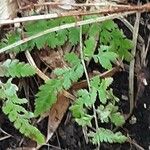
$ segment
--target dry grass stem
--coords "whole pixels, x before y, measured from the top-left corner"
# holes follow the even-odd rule
[[[134,73],[135,59],[134,59],[132,61],[131,59],[129,70],[129,93],[130,107],[130,111],[127,117],[127,118],[130,117],[130,116],[132,113],[134,106]],[[133,36],[133,48],[131,52],[133,56],[133,58],[135,57],[137,44],[137,41],[139,29],[140,19],[141,13],[136,13],[136,20],[134,25]]]

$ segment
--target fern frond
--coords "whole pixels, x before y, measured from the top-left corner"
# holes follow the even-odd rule
[[[111,143],[124,143],[127,139],[127,137],[125,136],[120,132],[113,133],[111,130],[102,128],[98,128],[100,129],[97,129],[95,133],[93,132],[91,132],[88,134],[91,139],[91,140],[93,144],[97,144],[102,142]]]
[[[57,100],[57,96],[58,92],[62,90],[62,80],[55,79],[51,79],[47,81],[46,82],[44,85],[40,86],[39,91],[36,95],[35,104],[35,113],[34,111],[35,116],[36,116],[40,115],[49,110],[56,101]]]
[[[18,62],[20,61],[16,59],[14,60],[7,59],[0,67],[2,71],[1,70],[0,76],[13,77],[25,77],[34,75],[36,73],[35,68],[34,68],[28,64],[23,62]]]
[[[18,89],[17,86],[11,83],[11,79],[9,79],[6,84],[1,83],[1,91],[3,91],[4,95],[3,94],[2,98],[0,94],[0,99],[1,97],[4,101],[2,108],[2,111],[7,115],[8,115],[9,120],[14,123],[14,125],[21,133],[30,138],[33,140],[37,141],[40,145],[41,144],[45,143],[45,139],[44,137],[38,129],[30,124],[30,118],[34,117],[33,116],[33,113],[29,112],[23,107],[20,105],[27,103],[27,101],[26,99],[22,99],[18,98],[17,94],[16,93]]]
[[[66,29],[62,30],[58,32],[54,32],[41,37],[37,38],[31,41],[33,42],[28,45],[35,43],[33,44],[39,49],[40,49],[48,45],[49,46],[52,48],[54,48],[58,46],[65,45],[63,44],[67,41],[68,31],[69,30],[64,30]],[[54,20],[55,19],[48,21],[47,20],[37,21],[31,23],[27,23],[25,26],[26,32],[27,30],[26,34],[29,36],[30,36],[43,31],[49,28],[55,27],[60,25],[63,20],[61,19],[56,19]]]
[[[111,113],[113,105],[112,104],[108,104],[107,106],[100,105],[97,109],[96,111],[97,111],[99,118],[100,119],[103,124],[104,122],[107,123],[109,122],[109,117]]]
[[[77,99],[74,104],[74,105],[71,106],[70,109],[72,113],[74,118],[75,118],[75,120],[79,125],[84,126],[91,125],[91,121],[93,117],[93,116],[87,114],[86,110],[87,108],[91,108],[93,104],[94,104],[96,100],[97,92],[95,89],[91,89],[93,90],[89,93],[87,90],[82,90],[84,89],[80,90],[77,93]]]
[[[57,76],[57,78],[46,81],[46,83],[39,88],[39,91],[36,96],[35,103],[35,115],[37,116],[49,110],[54,103],[56,102],[57,98],[57,96],[58,92],[64,89],[68,89],[71,87],[72,83],[72,82],[76,82],[83,74],[83,68],[81,63],[77,56],[75,54],[71,53],[66,56],[67,61],[70,62],[71,67],[65,68],[58,68],[54,70],[54,72]]]
[[[80,60],[74,53],[70,53],[65,55],[65,60],[69,63],[71,67],[65,68],[58,68],[54,70],[54,73],[59,77],[57,78],[63,79],[64,82],[63,83],[64,90],[65,88],[66,90],[70,88],[73,82],[77,82],[77,80],[81,77],[82,77],[84,70]]]
[[[131,40],[127,39],[122,31],[120,30],[115,22],[111,20],[107,21],[105,21],[100,24],[100,42],[102,45],[106,45],[111,46],[110,51],[115,52],[122,60],[122,58],[126,60],[126,61],[130,61],[132,59],[132,55],[131,55],[130,51],[133,47],[133,44]]]
[[[120,126],[124,124],[125,123],[125,119],[124,118],[121,114],[122,113],[118,112],[118,106],[117,108],[114,104],[110,103],[105,106],[101,105],[98,107],[96,111],[97,111],[99,118],[103,124],[104,122],[108,123],[110,121],[116,126]]]

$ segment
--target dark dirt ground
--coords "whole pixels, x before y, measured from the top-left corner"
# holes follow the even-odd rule
[[[136,107],[134,109],[132,116],[128,119],[126,123],[120,130],[128,134],[133,141],[142,147],[146,150],[150,150],[150,81],[149,79],[150,75],[149,71],[148,76],[148,86],[145,87],[144,91],[138,99]],[[57,131],[49,142],[50,146],[43,146],[40,150],[58,150],[60,146],[62,149],[69,150],[93,150],[96,148],[90,144],[86,144],[83,134],[82,129],[79,127],[77,125],[70,116],[71,116],[69,110],[64,117],[62,122],[59,127]],[[7,132],[13,136],[13,137],[0,141],[0,150],[5,150],[9,148],[15,150],[19,146],[26,146],[34,144],[27,139],[21,144],[22,137],[19,133],[8,120],[6,116],[1,112],[0,115],[0,127]],[[114,77],[114,81],[112,87],[116,96],[120,97],[120,105],[119,103],[120,108],[124,113],[128,113],[129,109],[129,101],[122,98],[122,94],[127,97],[128,93],[128,71],[124,71],[117,73]],[[140,150],[134,144],[130,143],[126,143],[121,145],[117,144],[101,144],[101,150]],[[150,14],[141,14],[145,24],[140,24],[140,30],[139,34],[143,37],[146,43],[150,35],[150,31],[148,25],[150,26]],[[47,119],[39,126],[44,133],[45,130]],[[147,59],[149,61],[146,68],[146,71],[150,70],[150,51],[149,51]],[[135,88],[135,96],[138,86],[136,83]],[[0,131],[0,136],[2,137],[4,136]],[[123,24],[120,24],[120,27],[123,28]],[[127,32],[127,33],[130,38],[131,34]],[[136,122],[131,122],[134,118]]]

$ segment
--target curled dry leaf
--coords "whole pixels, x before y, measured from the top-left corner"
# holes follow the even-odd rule
[[[65,10],[71,10],[72,8],[72,6],[66,4],[75,4],[75,0],[61,0],[61,4],[62,3],[67,5],[58,6],[61,8]]]

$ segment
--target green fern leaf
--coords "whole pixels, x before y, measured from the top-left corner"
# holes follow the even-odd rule
[[[119,98],[118,98],[113,94],[113,90],[110,88],[108,92],[107,90],[107,95],[109,99],[113,100],[115,102],[119,102]]]
[[[4,102],[2,107],[2,111],[7,115],[8,115],[9,120],[14,123],[14,125],[21,133],[30,138],[36,141],[40,144],[41,144],[45,143],[45,139],[44,137],[38,129],[30,124],[30,118],[33,117],[32,113],[28,112],[25,108],[20,105],[23,104],[27,103],[27,101],[26,99],[22,99],[18,98],[16,92],[17,94],[18,89],[15,85],[11,83],[11,79],[9,79],[6,84],[2,83],[1,84],[1,89],[5,95],[1,97],[1,94],[0,97],[0,98],[4,98],[5,97]]]
[[[61,31],[57,32],[56,37],[58,41],[57,46],[61,46],[64,45],[67,40],[67,36],[68,32],[67,30],[59,30]]]
[[[112,41],[115,39],[114,36],[119,35],[120,38],[121,36],[122,38],[123,34],[118,28],[117,24],[115,23],[113,22],[115,21],[109,20],[107,21],[105,21],[100,24],[100,31],[101,29],[100,34],[100,40],[103,45],[107,45]],[[115,33],[117,34],[111,34],[113,33],[111,32]],[[117,38],[118,40],[118,36]]]
[[[111,111],[111,108],[108,108],[112,106],[108,105],[105,107],[102,105],[100,105],[97,110],[97,112],[102,123],[106,122],[107,124],[109,121],[109,117],[111,113],[112,109]]]
[[[46,20],[41,20],[39,21],[29,22],[25,24],[25,26],[26,32],[28,36],[31,36],[40,32],[44,31],[44,30],[48,29],[47,22]]]
[[[125,119],[124,118],[121,114],[120,112],[116,112],[118,111],[118,107],[115,106],[111,103],[107,104],[106,106],[100,105],[97,110],[96,110],[102,123],[106,122],[107,123],[109,122],[109,118],[111,122],[116,126],[120,126],[124,124],[125,123]]]
[[[85,112],[85,109],[83,107],[83,103],[80,103],[80,101],[75,101],[77,102],[68,109],[71,111],[74,118],[82,118],[80,117],[84,116]]]
[[[84,89],[80,90],[77,92],[77,97],[80,99],[76,100],[81,102],[79,103],[83,103],[84,106],[88,108],[89,107],[93,107],[91,106],[95,103],[96,99],[96,94],[94,90],[93,89],[90,93],[86,90],[82,90]]]
[[[95,42],[96,44],[95,38],[92,36],[90,36],[85,42],[84,52],[85,58],[86,60],[91,59],[94,53],[93,47],[94,49],[95,46]]]
[[[49,110],[56,101],[57,100],[57,96],[58,92],[62,90],[62,80],[55,79],[51,79],[47,81],[46,82],[44,85],[40,86],[39,91],[36,95],[35,104],[35,113],[34,111],[35,116],[36,116],[40,115]]]
[[[124,124],[125,123],[125,119],[121,114],[120,112],[115,112],[117,113],[112,113],[110,116],[110,118],[111,122],[115,124],[116,126],[120,126]]]
[[[35,68],[34,68],[28,64],[27,64],[23,62],[18,62],[20,61],[16,59],[14,60],[7,59],[0,67],[2,71],[0,75],[0,76],[4,77],[2,76],[11,77],[9,76],[14,77],[25,77],[34,75],[36,73]]]
[[[84,72],[83,67],[80,60],[74,53],[69,53],[71,54],[66,54],[65,57],[66,61],[67,60],[71,67],[65,68],[58,68],[54,70],[54,75],[55,73],[58,77],[59,78],[63,80],[64,81],[62,85],[63,85],[64,89],[66,89],[66,90],[70,88],[72,84],[72,82],[77,82],[77,81],[81,76],[82,78],[83,72]]]
[[[33,42],[35,44],[38,49],[40,49],[46,46],[47,45],[51,47],[52,48],[54,48],[58,46],[64,45],[64,44],[67,40],[68,31],[66,30],[62,30],[58,32],[54,32],[41,37],[37,38],[33,40],[32,40],[31,46],[32,44]],[[25,26],[27,32],[26,32],[28,36],[30,36],[43,31],[51,27],[51,28],[57,26],[59,26],[61,23],[61,19],[57,19],[55,20],[47,21],[45,20],[41,21],[37,21],[33,23],[27,23]]]
[[[82,99],[78,98],[75,103],[74,105],[73,105],[69,108],[72,113],[72,114],[75,119],[75,120],[79,125],[84,126],[91,125],[91,121],[93,117],[93,116],[87,114],[86,111],[86,110],[83,105],[84,105],[82,101]]]
[[[77,65],[81,63],[81,61],[75,53],[71,52],[72,53],[66,53],[64,59],[65,57],[65,60],[72,66],[70,67]]]
[[[107,21],[106,21],[102,23],[101,22],[100,29],[101,29],[100,34],[100,41],[102,45],[109,45],[110,47],[110,51],[114,52],[122,59],[123,57],[126,61],[130,61],[132,59],[132,55],[131,55],[130,51],[133,47],[133,44],[131,40],[127,39],[123,33],[118,27],[116,23],[115,23],[111,20]]]
[[[52,48],[56,48],[57,47],[58,39],[56,35],[58,34],[54,32],[49,34],[48,33],[46,42],[48,46]]]
[[[112,46],[110,50],[116,52],[119,56],[122,60],[122,58],[129,62],[131,61],[133,57],[130,51],[133,47],[133,44],[131,40],[124,38],[120,38],[120,40],[119,38],[117,42],[116,39],[113,40],[111,46]],[[116,50],[117,47],[117,52]]]
[[[113,79],[111,78],[107,78],[100,80],[98,76],[97,76],[93,78],[92,78],[91,82],[91,86],[95,88],[98,92],[99,97],[100,101],[104,104],[106,104],[108,98],[110,98],[108,92],[109,94],[109,90],[107,90],[110,85],[113,81]]]
[[[59,77],[56,79],[54,79],[47,81],[45,85],[42,85],[39,89],[41,90],[37,93],[36,97],[37,97],[35,101],[35,115],[37,116],[49,110],[54,103],[55,103],[57,99],[57,95],[59,91],[61,91],[64,87],[64,89],[68,89],[71,87],[72,83],[72,82],[76,82],[83,74],[83,68],[80,61],[76,55],[72,53],[71,54],[67,54],[66,58],[69,63],[70,61],[70,66],[71,64],[72,68],[58,68],[54,70],[54,73]],[[73,57],[73,61],[72,59]]]
[[[98,23],[94,23],[96,24],[92,24],[90,27],[88,32],[89,36],[90,37],[94,37],[99,34],[100,28]]]
[[[114,133],[110,130],[102,128],[100,128],[96,130],[96,133],[92,132],[91,132],[88,134],[91,139],[93,144],[97,144],[102,142],[111,143],[124,143],[127,139],[127,137],[121,134],[123,133],[119,132]]]
[[[91,125],[91,121],[93,117],[93,116],[87,114],[86,112],[86,108],[88,108],[93,107],[91,106],[95,103],[96,99],[96,95],[97,95],[95,88],[94,90],[93,88],[90,94],[87,90],[82,90],[84,89],[80,90],[77,93],[77,99],[74,104],[74,105],[71,106],[70,109],[72,113],[74,118],[75,118],[75,120],[78,124],[82,126]]]
[[[81,118],[75,118],[75,120],[79,125],[83,127],[88,125],[91,126],[91,121],[93,117],[93,116],[85,114],[84,116],[81,116]]]
[[[108,97],[106,96],[108,96],[107,93],[107,89],[113,81],[113,79],[111,78],[104,78],[106,79],[102,79],[101,84],[99,87],[98,92],[100,101],[104,104],[107,102]]]
[[[41,20],[43,21],[37,21],[30,23],[26,23],[25,27],[27,36],[31,36],[38,33],[43,31],[47,29],[48,29],[47,22],[46,20]],[[41,49],[41,48],[46,46],[47,36],[48,35],[37,38],[31,41],[33,42],[29,44],[31,45],[29,46],[33,47],[35,44],[37,48],[40,49]]]
[[[57,78],[60,78],[64,80],[63,84],[62,84],[64,88],[65,90],[66,88],[66,90],[70,88],[72,84],[72,82],[77,82],[77,81],[81,76],[82,78],[83,73],[83,69],[82,65],[79,65],[72,68],[68,68],[62,69],[59,68],[54,70],[54,73],[59,77]],[[62,74],[62,76],[58,76],[58,75]]]
[[[123,115],[119,112],[118,111],[119,107],[118,109],[118,106],[113,106],[111,110],[111,113],[109,117],[111,122],[116,126],[121,126],[125,123],[125,119]]]
[[[7,46],[16,42],[17,41],[21,40],[21,37],[19,32],[15,31],[13,31],[9,32],[7,35],[6,33],[6,38],[2,39],[1,44],[1,48]],[[13,52],[17,53],[21,51],[25,51],[28,47],[28,51],[29,49],[28,44],[26,43],[24,44],[23,44],[14,48],[13,47],[10,51],[9,49],[9,52]]]
[[[99,53],[98,54],[93,56],[94,59],[97,64],[99,62],[102,66],[103,68],[107,69],[111,69],[112,67],[111,61],[112,62],[114,62],[118,56],[116,53],[109,51],[109,46],[102,46],[102,44],[99,50]]]
[[[76,45],[79,41],[79,36],[80,38],[79,33],[79,28],[73,28],[69,29],[69,33],[68,36],[69,41],[72,45]]]

